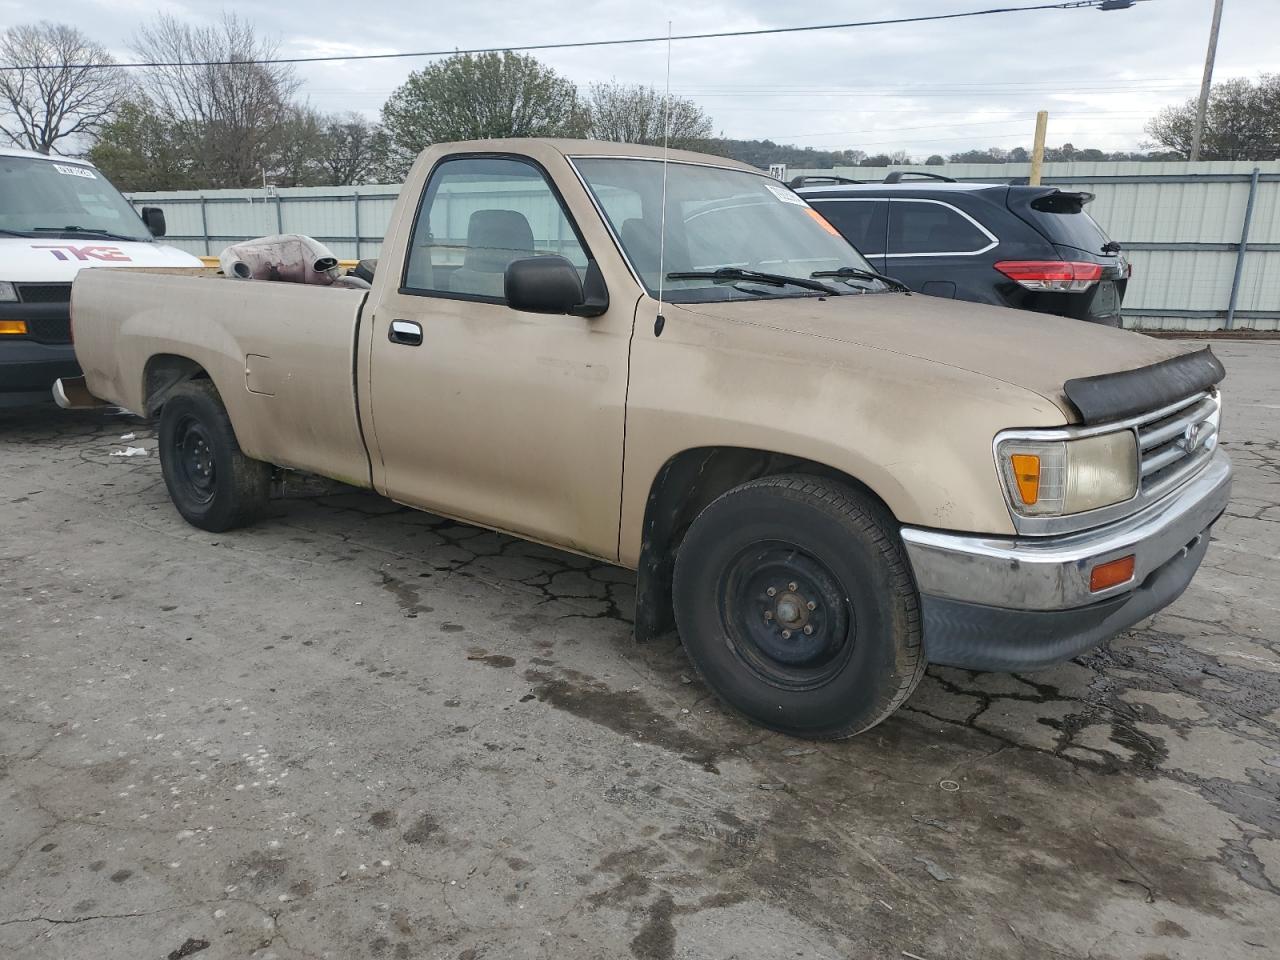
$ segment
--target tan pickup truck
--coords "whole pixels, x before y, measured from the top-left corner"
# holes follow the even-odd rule
[[[991,670],[1030,670],[1077,655],[1174,601],[1192,579],[1230,492],[1230,466],[1217,444],[1222,368],[1211,352],[1060,318],[910,294],[880,275],[796,194],[753,168],[716,157],[600,142],[517,140],[435,145],[418,159],[399,197],[369,292],[143,270],[81,271],[73,288],[74,339],[85,382],[56,388],[65,406],[87,394],[159,419],[161,468],[177,511],[200,528],[226,531],[261,516],[278,467],[323,474],[410,505],[638,570],[636,634],[641,640],[675,627],[704,681],[730,706],[768,727],[811,738],[854,735],[882,720],[910,695],[928,662]]]

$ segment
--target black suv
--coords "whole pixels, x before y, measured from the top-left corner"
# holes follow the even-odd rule
[[[870,183],[838,177],[799,177],[789,183],[879,270],[900,280],[922,293],[1055,314],[1120,327],[1121,305],[1131,268],[1119,248],[1084,209],[1093,194],[1063,191],[1051,186],[959,182],[933,174],[896,171],[882,182]]]

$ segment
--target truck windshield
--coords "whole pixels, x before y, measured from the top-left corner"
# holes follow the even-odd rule
[[[153,239],[128,201],[96,169],[75,163],[0,155],[0,229],[9,235],[46,236],[89,234],[145,242]]]
[[[668,164],[666,192],[666,226],[659,268],[663,196],[663,165],[661,160],[633,158],[577,158],[572,161],[600,206],[635,273],[652,296],[657,296],[661,272],[664,297],[672,302],[700,302],[767,297],[819,296],[824,292],[880,292],[890,287],[875,278],[869,264],[842,236],[790,189],[763,174],[681,162]],[[837,279],[810,282],[816,272]],[[778,282],[787,278],[802,280],[803,284]]]

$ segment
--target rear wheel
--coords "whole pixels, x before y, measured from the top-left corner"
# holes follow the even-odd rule
[[[789,734],[817,738],[844,738],[868,729],[892,713],[912,692],[924,673],[918,597],[892,518],[878,505],[844,485],[808,476],[779,476],[752,481],[731,490],[706,507],[690,527],[677,555],[674,585],[675,615],[686,651],[705,682],[727,704],[750,719]]]
[[[202,529],[221,532],[251,523],[264,513],[269,499],[271,475],[271,465],[246,457],[241,451],[225,409],[215,387],[209,380],[191,380],[176,387],[166,400],[161,411],[159,427],[159,450],[163,475],[172,501],[185,520]]]

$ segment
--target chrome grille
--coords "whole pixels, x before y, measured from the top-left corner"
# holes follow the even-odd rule
[[[1217,444],[1220,415],[1220,401],[1215,391],[1198,394],[1158,411],[1136,424],[1140,455],[1141,492],[1145,499],[1153,499],[1172,489],[1203,467],[1211,457]]]

